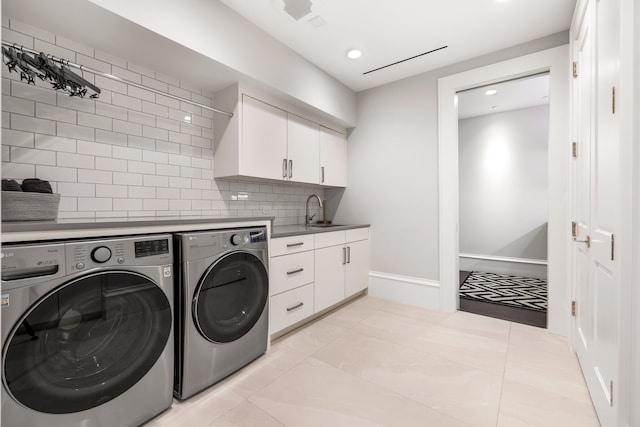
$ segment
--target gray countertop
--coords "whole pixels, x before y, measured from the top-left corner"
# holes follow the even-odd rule
[[[255,217],[217,217],[195,216],[182,216],[178,217],[144,217],[122,218],[75,218],[47,221],[2,222],[1,229],[3,242],[23,242],[80,238],[163,232],[175,232],[196,230],[219,226],[241,227],[250,223],[268,223],[274,220],[273,216]],[[330,226],[314,225],[310,226],[300,225],[272,226],[271,231],[271,238],[327,232],[369,227],[369,224],[347,225],[337,225],[331,224]]]
[[[298,235],[311,234],[352,229],[369,227],[369,224],[338,225],[331,224],[330,226],[312,225],[311,226],[299,225],[273,226],[272,230],[271,237],[274,238]]]
[[[275,218],[271,216],[259,217],[221,217],[188,216],[184,217],[145,217],[123,218],[96,218],[66,219],[49,221],[2,222],[2,242],[21,242],[41,240],[51,240],[135,234],[162,232],[175,232],[197,230],[202,230],[223,224],[238,228],[246,223],[268,223]]]

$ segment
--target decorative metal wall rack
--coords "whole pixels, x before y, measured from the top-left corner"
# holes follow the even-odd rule
[[[152,88],[106,73],[97,70],[40,52],[12,43],[2,41],[2,52],[6,60],[5,64],[11,72],[19,73],[21,79],[29,84],[35,84],[35,78],[50,82],[55,90],[64,90],[71,96],[98,98],[102,90],[82,77],[85,71],[97,75],[174,99],[215,113],[233,117],[233,113],[224,111]],[[72,72],[71,68],[80,69],[82,76]]]

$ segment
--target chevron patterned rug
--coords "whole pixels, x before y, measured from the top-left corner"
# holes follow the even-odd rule
[[[547,282],[539,279],[480,272],[472,272],[460,286],[460,298],[498,304],[543,312],[547,310]]]

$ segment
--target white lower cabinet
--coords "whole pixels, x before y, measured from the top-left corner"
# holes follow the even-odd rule
[[[272,296],[270,300],[270,322],[271,334],[278,332],[314,314],[314,295],[313,282],[312,283]]]
[[[316,273],[314,290],[315,300],[315,312],[321,311],[367,288],[370,259],[368,228],[359,228],[350,230],[316,234],[315,251],[315,259]]]
[[[275,295],[300,286],[314,282],[314,255],[313,251],[306,251],[289,255],[273,257],[271,261],[270,283],[271,295]]]
[[[319,312],[328,307],[339,302],[345,298],[344,245],[339,245],[315,250],[315,264],[317,268],[315,279],[314,293],[315,297],[315,312]]]
[[[368,288],[368,282],[370,267],[370,246],[368,238],[367,240],[356,241],[347,243],[347,261],[346,268],[345,291],[345,297],[349,297]]]
[[[270,274],[270,321],[271,335],[313,314],[314,310],[314,304],[313,283],[315,275],[314,260],[314,240],[313,235],[303,235],[272,239],[271,243]]]
[[[367,288],[370,263],[369,227],[320,233],[306,235],[277,238],[271,240],[270,299],[271,334],[276,333],[348,298]]]

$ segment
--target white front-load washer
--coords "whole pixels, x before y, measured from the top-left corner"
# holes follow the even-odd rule
[[[172,402],[174,348],[172,316],[173,294],[173,272],[172,235],[164,234],[117,238],[22,244],[7,244],[2,246],[2,375],[1,419],[3,426],[20,427],[74,427],[137,426],[169,408]]]
[[[269,293],[267,235],[266,227],[217,230],[174,234],[178,266],[176,296],[176,330],[175,397],[185,399],[221,380],[265,353],[268,339],[268,299]]]

